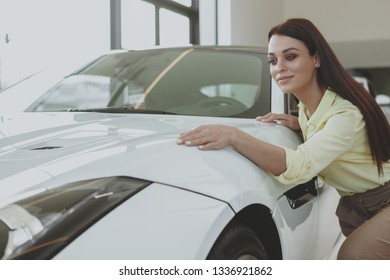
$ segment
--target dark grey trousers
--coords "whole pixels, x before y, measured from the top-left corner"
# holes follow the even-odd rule
[[[355,259],[390,259],[390,181],[385,184],[364,193],[357,193],[351,196],[345,196],[341,198],[336,213],[338,217],[343,234],[347,237],[340,249],[338,255],[338,259],[346,259],[350,260]]]

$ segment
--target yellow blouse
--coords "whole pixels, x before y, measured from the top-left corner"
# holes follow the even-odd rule
[[[299,146],[297,150],[285,148],[287,170],[276,178],[283,184],[300,183],[306,182],[317,175],[328,184],[336,188],[341,195],[346,195],[364,192],[383,184],[390,180],[390,161],[383,165],[384,174],[379,177],[376,165],[371,156],[363,117],[358,108],[332,91],[327,90],[314,114],[308,119],[305,113],[306,109],[303,104],[299,104],[299,122],[305,142]]]

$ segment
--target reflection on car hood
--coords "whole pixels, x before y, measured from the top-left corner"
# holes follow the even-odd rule
[[[215,118],[182,116],[166,116],[162,115],[78,113],[60,112],[62,113],[25,113],[10,119],[2,120],[0,127],[0,197],[4,199],[27,192],[34,192],[46,187],[93,178],[108,176],[128,176],[157,182],[201,193],[234,204],[233,200],[237,200],[237,193],[253,192],[254,194],[260,191],[264,194],[265,203],[272,203],[287,187],[279,186],[271,188],[267,187],[272,178],[248,160],[230,148],[216,151],[201,151],[194,147],[190,148],[175,144],[178,134],[202,124],[215,123],[234,125],[262,139],[280,145],[293,148],[300,142],[296,134],[284,127],[272,124],[267,124],[246,119]]]

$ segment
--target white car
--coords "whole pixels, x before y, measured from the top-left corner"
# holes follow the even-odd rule
[[[369,81],[367,77],[354,76],[355,80],[361,84],[364,88],[374,96],[376,101],[381,108],[385,115],[388,121],[390,122],[390,96],[383,94],[374,94],[374,93],[371,89]]]
[[[217,123],[235,126],[261,139],[279,145],[294,148],[302,141],[298,134],[281,125],[256,122],[255,117],[271,111],[285,111],[284,97],[271,82],[266,50],[246,47],[189,47],[120,52],[102,56],[67,76],[52,87],[39,93],[23,90],[18,93],[18,88],[26,89],[23,83],[11,88],[15,97],[30,94],[37,96],[22,113],[3,116],[0,121],[0,255],[2,259],[203,259],[329,259],[334,258],[343,239],[335,213],[339,197],[336,191],[316,178],[303,185],[281,185],[269,174],[231,148],[213,151],[203,151],[175,144],[178,134],[203,124]]]

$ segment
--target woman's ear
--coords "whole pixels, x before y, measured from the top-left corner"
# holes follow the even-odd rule
[[[315,62],[315,67],[318,68],[320,67],[321,63],[320,62],[320,58],[317,52],[314,56]]]

